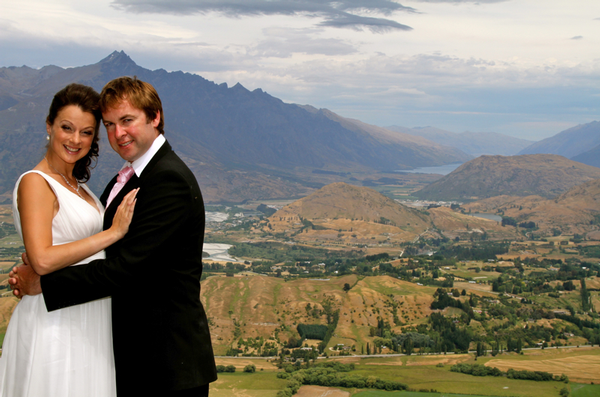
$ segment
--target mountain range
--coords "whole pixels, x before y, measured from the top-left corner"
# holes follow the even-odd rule
[[[312,178],[314,171],[337,172],[376,172],[446,164],[466,161],[473,157],[457,149],[443,146],[419,137],[393,132],[341,117],[327,110],[286,103],[259,89],[251,91],[238,84],[232,87],[211,82],[197,75],[180,72],[168,72],[161,69],[152,71],[139,66],[123,52],[115,52],[96,64],[65,69],[55,66],[33,69],[26,66],[0,68],[0,145],[3,149],[0,155],[0,193],[10,191],[19,174],[34,166],[42,158],[45,140],[44,120],[52,95],[68,83],[77,82],[94,87],[98,91],[111,79],[124,75],[135,76],[154,85],[162,99],[166,123],[166,136],[176,151],[197,176],[207,202],[226,201],[238,202],[249,199],[302,196],[321,185]],[[98,193],[123,163],[109,147],[103,134],[100,160],[89,184]]]
[[[410,128],[398,126],[388,126],[386,129],[411,135],[422,137],[442,145],[453,147],[461,150],[475,157],[483,155],[503,155],[508,156],[516,154],[533,144],[533,141],[513,137],[498,133],[490,132],[470,132],[456,133],[433,127],[420,127]]]
[[[598,167],[600,166],[600,161],[597,155],[600,153],[600,122],[594,121],[589,123],[576,126],[561,132],[553,136],[534,143],[520,151],[518,154],[557,154],[582,163]]]

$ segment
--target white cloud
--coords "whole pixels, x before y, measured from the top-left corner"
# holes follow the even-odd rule
[[[598,23],[589,15],[600,15],[600,1],[584,0],[576,7],[561,0],[479,1],[448,1],[406,0],[399,3],[391,0],[297,1],[288,0],[206,1],[131,0],[84,2],[73,0],[22,0],[4,3],[0,24],[0,61],[3,66],[42,65],[76,66],[98,62],[114,50],[124,50],[141,66],[151,69],[181,70],[196,73],[217,83],[242,84],[250,89],[260,88],[286,101],[329,108],[343,115],[380,125],[432,125],[457,131],[476,130],[539,134],[546,122],[552,125],[588,120],[600,113],[599,97],[600,73]],[[411,26],[411,31],[399,29],[395,24]]]

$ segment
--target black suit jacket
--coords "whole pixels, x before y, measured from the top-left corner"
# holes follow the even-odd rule
[[[41,282],[47,309],[50,311],[112,295],[113,333],[118,395],[160,395],[169,390],[181,390],[200,386],[216,380],[217,376],[206,314],[200,300],[200,279],[202,271],[202,249],[204,233],[204,207],[199,187],[192,173],[166,141],[138,178],[134,175],[115,198],[104,214],[104,229],[110,227],[115,212],[125,194],[135,188],[140,187],[132,223],[126,236],[106,250],[107,259],[93,261],[87,265],[69,267],[42,277]],[[104,203],[117,178],[107,186],[100,200]]]

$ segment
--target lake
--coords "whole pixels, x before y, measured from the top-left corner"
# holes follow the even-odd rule
[[[502,222],[502,217],[498,215],[493,214],[481,213],[473,213],[469,214],[466,214],[466,215],[488,219],[499,222]]]
[[[441,166],[431,167],[421,167],[410,170],[398,170],[395,172],[402,173],[418,173],[437,174],[446,175],[452,172],[459,167],[463,163],[452,163],[454,164],[449,164]]]

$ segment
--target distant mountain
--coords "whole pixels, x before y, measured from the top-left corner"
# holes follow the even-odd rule
[[[472,159],[473,157],[461,150],[451,145],[441,144],[426,138],[391,130],[376,126],[370,125],[354,119],[344,118],[325,109],[319,111],[332,120],[341,124],[343,127],[356,132],[366,132],[384,144],[395,152],[401,162],[409,167],[421,167],[426,163],[431,164],[432,161],[440,165],[447,164],[448,158],[453,158],[455,162],[464,162]],[[432,160],[432,155],[439,160]]]
[[[41,158],[45,141],[44,119],[53,94],[70,82],[78,82],[92,86],[99,91],[109,80],[124,75],[133,75],[154,85],[162,98],[166,123],[166,137],[197,176],[207,201],[242,201],[248,199],[303,196],[316,186],[311,177],[313,170],[378,172],[467,161],[469,156],[457,150],[443,147],[432,142],[397,136],[390,142],[366,124],[348,121],[328,111],[285,103],[259,89],[250,92],[239,84],[230,88],[225,84],[216,84],[196,75],[181,72],[151,71],[138,66],[124,52],[115,52],[96,64],[65,69],[51,65],[38,70],[24,66],[0,68],[0,169],[0,193],[10,190],[19,174],[35,165]],[[111,151],[104,138],[99,163],[89,184],[96,192],[100,191],[121,165],[121,160]]]
[[[456,148],[466,153],[475,157],[482,155],[514,155],[534,142],[527,140],[492,132],[470,132],[456,133],[447,131],[433,127],[422,127],[410,128],[398,126],[385,127],[390,130],[406,134],[422,137],[439,144]]]
[[[571,158],[573,161],[577,161],[585,164],[600,168],[600,144],[590,150],[577,155]]]
[[[600,169],[570,160],[561,156],[538,154],[534,155],[508,156],[481,156],[462,165],[454,171],[413,194],[422,199],[451,200],[473,200],[503,195],[518,196],[538,195],[547,198],[551,198],[563,193],[572,187],[600,177]]]
[[[532,144],[519,152],[519,154],[557,154],[572,159],[576,156],[586,152],[600,144],[600,122],[595,121],[590,123],[576,126],[561,132],[553,136]]]

